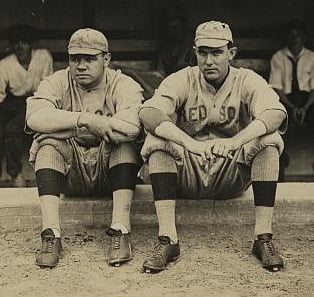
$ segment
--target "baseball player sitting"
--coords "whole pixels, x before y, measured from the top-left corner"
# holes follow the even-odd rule
[[[87,28],[78,30],[72,35],[68,46],[69,68],[57,72],[43,81],[34,96],[27,99],[26,129],[36,132],[30,152],[30,161],[34,164],[42,213],[43,227],[41,235],[42,247],[36,258],[36,264],[42,267],[53,267],[57,265],[61,250],[61,231],[59,217],[59,208],[60,194],[82,196],[101,196],[113,193],[113,203],[112,225],[107,232],[111,237],[111,245],[108,256],[108,264],[117,265],[132,259],[130,236],[130,206],[134,191],[137,173],[140,164],[139,149],[136,141],[141,131],[138,115],[139,107],[143,99],[141,87],[134,81],[120,72],[107,68],[111,58],[106,37],[97,30]]]
[[[175,222],[175,200],[179,198],[200,199],[204,198],[215,199],[226,199],[231,198],[244,191],[252,182],[256,217],[253,253],[261,262],[263,267],[275,271],[283,267],[283,261],[274,246],[272,239],[272,221],[279,166],[279,156],[283,149],[283,142],[278,130],[283,133],[286,128],[286,112],[277,95],[262,77],[250,70],[231,67],[230,62],[236,54],[237,50],[233,45],[232,33],[228,25],[217,21],[210,21],[199,25],[196,30],[195,43],[195,50],[198,66],[185,68],[167,77],[156,90],[155,95],[144,103],[140,110],[140,119],[149,132],[142,149],[142,155],[148,162],[159,227],[158,243],[152,256],[144,261],[143,268],[147,272],[164,270],[169,262],[177,259],[181,255]]]

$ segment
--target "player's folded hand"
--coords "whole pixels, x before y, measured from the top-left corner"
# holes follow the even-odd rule
[[[215,139],[206,141],[207,146],[206,149],[206,155],[208,159],[212,159],[214,155],[215,156],[220,156],[226,158],[233,158],[232,153],[234,151],[238,149],[241,145],[241,144],[237,142],[232,138],[218,138],[220,139]]]
[[[187,147],[186,147],[189,152],[196,154],[200,156],[201,156],[203,161],[207,161],[208,159],[206,153],[206,149],[207,147],[206,142],[202,141],[198,141],[198,140],[191,139],[187,145]]]
[[[98,137],[99,137],[103,138],[106,143],[112,143],[110,142],[117,143],[118,141],[113,133],[113,129],[108,118],[105,116],[98,115],[90,113],[83,113],[80,117],[80,125],[87,128],[90,132],[91,133]]]

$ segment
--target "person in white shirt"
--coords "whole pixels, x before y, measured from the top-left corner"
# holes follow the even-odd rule
[[[35,40],[35,29],[29,25],[23,24],[12,25],[8,32],[8,37],[13,53],[0,60],[0,165],[5,154],[7,162],[7,172],[11,178],[14,186],[21,187],[26,185],[25,180],[21,173],[22,169],[22,159],[23,147],[26,104],[26,98],[35,92],[41,80],[45,77],[53,73],[53,60],[51,54],[45,49],[36,49],[32,47]]]
[[[306,39],[306,34],[304,25],[299,20],[295,20],[287,24],[285,37],[286,39],[286,46],[279,50],[272,56],[270,65],[271,67],[269,82],[280,97],[281,102],[285,105],[289,116],[289,126],[302,126],[306,125],[313,129],[314,125],[314,52],[304,47]],[[280,166],[279,181],[284,181],[285,169],[289,164],[289,157],[285,149],[280,158]],[[284,137],[287,142],[288,132]]]
[[[314,127],[314,111],[313,107],[314,99],[314,52],[308,49],[304,46],[306,39],[306,35],[304,25],[299,21],[292,21],[287,25],[286,40],[286,46],[275,53],[271,59],[271,69],[269,81],[270,84],[279,95],[280,99],[287,109],[290,117],[290,123],[293,124],[303,125],[307,123],[312,127]]]

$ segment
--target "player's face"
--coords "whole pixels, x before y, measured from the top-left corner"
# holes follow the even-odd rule
[[[220,86],[223,82],[228,73],[230,62],[234,57],[236,53],[237,49],[234,47],[229,49],[226,44],[225,46],[216,48],[212,48],[204,46],[194,48],[195,49],[198,65],[200,69],[203,74],[206,81],[211,84],[215,86]]]
[[[101,54],[93,55],[79,54],[73,55],[69,55],[69,61],[70,71],[72,76],[78,84],[86,88],[91,88],[98,85],[98,84],[103,78],[104,73],[104,69],[108,66],[110,59],[110,53],[99,53]]]
[[[30,60],[31,56],[31,54],[32,46],[30,42],[26,41],[18,40],[20,41],[17,41],[12,44],[13,46],[14,53],[15,53],[19,61],[25,61]]]

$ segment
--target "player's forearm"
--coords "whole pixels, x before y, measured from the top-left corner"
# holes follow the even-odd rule
[[[284,110],[276,109],[270,109],[262,112],[257,118],[257,120],[259,120],[263,122],[265,124],[267,132],[266,130],[267,135],[268,134],[272,133],[279,129],[286,118],[287,116],[286,112]],[[285,131],[285,127],[283,130]]]
[[[265,124],[262,121],[258,120],[254,120],[254,121],[250,123],[247,127],[240,131],[239,133],[232,137],[232,138],[236,143],[240,143],[242,145],[250,141],[266,134],[267,132],[267,128]]]
[[[127,138],[124,139],[132,138],[135,139],[140,133],[141,132],[141,128],[135,124],[134,123],[130,123],[120,119],[117,117],[114,116],[108,120],[114,132],[118,132],[117,134],[123,135]]]
[[[188,150],[191,151],[190,149],[196,141],[186,133],[175,125],[175,124],[169,121],[165,121],[160,124],[155,130],[155,135],[165,139],[168,140],[172,141],[184,147]]]
[[[50,108],[47,108],[36,111],[29,116],[27,120],[27,126],[34,131],[42,133],[51,133],[69,129],[74,129],[77,125],[78,118],[80,114],[79,112],[72,112]]]
[[[117,131],[113,131],[115,138],[118,142],[128,142],[137,139],[138,135],[139,134],[124,134]],[[78,128],[76,129],[77,133],[77,137],[87,139],[99,139],[99,137],[97,137],[93,134],[86,128],[82,127],[84,128]]]

